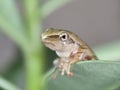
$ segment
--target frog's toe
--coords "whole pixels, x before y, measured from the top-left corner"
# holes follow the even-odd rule
[[[71,72],[69,72],[67,73],[68,77],[72,77],[73,75],[73,73]]]

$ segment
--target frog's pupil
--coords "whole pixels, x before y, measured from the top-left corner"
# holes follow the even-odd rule
[[[63,35],[62,38],[65,39],[66,39],[66,35]]]

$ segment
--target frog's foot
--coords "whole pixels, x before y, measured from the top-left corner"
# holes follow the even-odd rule
[[[68,77],[72,77],[73,75],[73,73],[71,71],[71,65],[72,64],[68,63],[67,70],[66,70]]]
[[[72,77],[73,75],[73,73],[71,72],[69,72],[67,73],[68,77]]]
[[[63,76],[65,73],[66,70],[67,72],[68,64],[69,63],[63,62],[65,63],[61,63],[61,67],[62,65],[61,70],[61,75]]]
[[[55,69],[52,76],[52,79],[55,80],[57,76],[58,70],[62,68],[63,67],[63,63],[61,62],[59,58],[58,58],[56,59],[55,59],[53,63],[55,67]]]

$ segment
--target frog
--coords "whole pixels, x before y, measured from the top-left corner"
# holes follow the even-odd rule
[[[78,36],[78,35],[68,30],[54,28],[50,28],[46,29],[41,35],[41,38],[44,45],[50,49],[56,52],[56,53],[58,57],[58,58],[53,61],[53,63],[55,67],[55,68],[52,78],[55,79],[56,79],[57,73],[59,69],[61,72],[62,77],[65,73],[68,77],[72,77],[73,75],[73,73],[71,69],[71,65],[72,65],[78,62],[83,61],[94,60],[98,60],[98,59],[93,50],[79,37]]]

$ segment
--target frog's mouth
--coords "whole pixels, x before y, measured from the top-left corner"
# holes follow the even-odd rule
[[[51,49],[52,50],[57,50],[55,48],[56,46],[52,43],[47,42],[46,41],[45,46]]]

